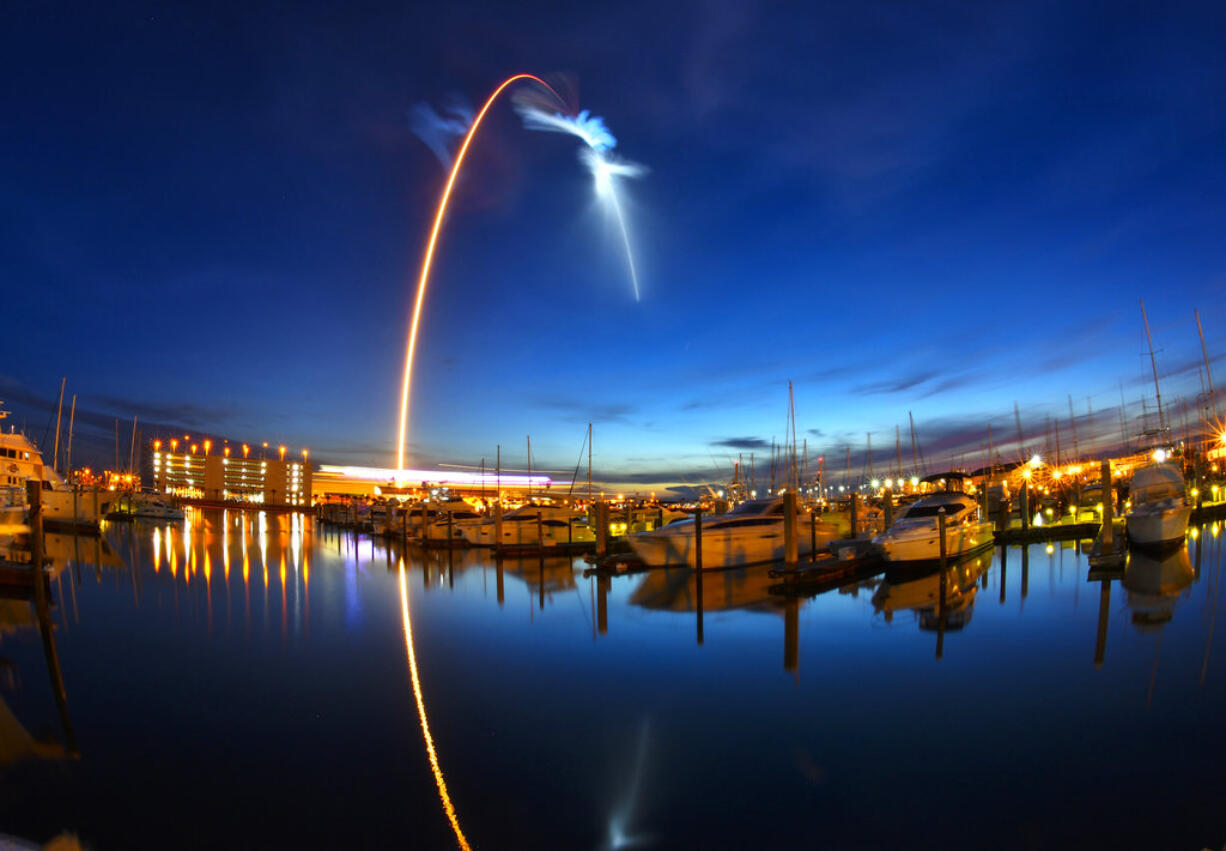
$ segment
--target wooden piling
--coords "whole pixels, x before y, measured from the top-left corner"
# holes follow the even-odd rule
[[[797,494],[793,491],[789,491],[784,494],[783,506],[784,512],[784,548],[785,562],[789,567],[794,567],[798,560],[798,547],[796,523],[797,503]]]
[[[1030,523],[1029,500],[1029,486],[1028,482],[1024,482],[1022,486],[1021,497],[1021,506],[1020,510],[1021,516],[1021,526],[1023,533],[1028,532]]]
[[[884,491],[884,520],[885,528],[883,531],[888,530],[893,521],[893,506],[892,489],[887,486]]]
[[[938,510],[938,537],[940,568],[942,572],[942,583],[944,583],[944,575],[947,565],[946,524],[946,509],[943,507]]]
[[[501,552],[503,539],[503,508],[500,497],[495,505],[494,518],[495,534],[494,549],[496,554]]]
[[[602,557],[606,556],[608,552],[608,531],[607,506],[603,499],[594,503],[593,510],[594,515],[597,549],[597,556]]]
[[[810,558],[811,562],[815,562],[817,558],[816,527],[816,509],[810,509],[810,543],[811,547]]]
[[[853,492],[850,499],[850,525],[849,532],[847,537],[851,538],[855,538],[857,534],[858,520],[858,495]]]
[[[538,549],[543,549],[543,521],[542,512],[538,509],[536,515],[537,545]],[[542,562],[542,570],[543,568],[543,560]]]
[[[1103,460],[1101,464],[1102,496],[1103,500],[1102,527],[1102,554],[1112,554],[1114,545],[1113,536],[1114,531],[1113,526],[1114,515],[1113,510],[1113,488],[1111,480],[1111,469],[1109,460]]]
[[[41,599],[40,595],[44,594],[43,575],[44,549],[42,503],[42,484],[40,480],[28,479],[26,492],[28,507],[28,519],[31,560],[36,602]]]
[[[695,509],[694,520],[694,553],[695,559],[694,566],[699,572],[699,582],[701,588],[702,552],[702,509],[700,507]]]

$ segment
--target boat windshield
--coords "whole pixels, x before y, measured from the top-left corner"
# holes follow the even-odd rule
[[[781,501],[774,499],[766,499],[764,500],[752,500],[744,502],[727,512],[724,516],[732,516],[761,515],[782,512],[782,505]],[[779,503],[778,510],[774,511],[770,510],[775,503]]]
[[[938,515],[941,509],[945,509],[946,515],[952,515],[966,508],[964,504],[956,502],[951,503],[931,504],[923,505],[917,504],[912,506],[906,513],[906,518],[929,517],[934,517]]]

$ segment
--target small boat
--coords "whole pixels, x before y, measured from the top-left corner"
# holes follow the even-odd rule
[[[114,505],[109,515],[124,518],[134,518],[175,521],[184,519],[185,514],[182,508],[170,497],[164,494],[148,492],[125,493]]]
[[[702,569],[736,567],[781,560],[785,557],[784,522],[784,500],[781,496],[744,502],[725,514],[702,519]],[[637,557],[649,566],[696,566],[695,520],[689,519],[676,521],[660,528],[628,535],[628,540]],[[808,557],[815,545],[820,548],[839,535],[839,526],[817,518],[798,509],[795,519],[798,557]]]
[[[959,490],[965,474],[952,472],[925,477],[924,482],[942,482],[948,490],[923,497],[915,502],[882,534],[873,539],[873,543],[879,546],[886,560],[892,562],[917,562],[938,560],[942,554],[939,530],[939,517],[943,510],[945,517],[945,556],[952,559],[969,554],[994,542],[992,524],[981,517],[979,505],[973,497]]]
[[[1157,546],[1176,543],[1184,539],[1192,506],[1186,495],[1185,483],[1181,473],[1174,464],[1160,462],[1138,468],[1133,474],[1130,486],[1131,508],[1125,516],[1125,527],[1130,543],[1141,546]]]

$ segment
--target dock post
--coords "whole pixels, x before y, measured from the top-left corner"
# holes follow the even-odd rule
[[[407,522],[408,510],[406,505],[402,502],[400,509],[401,513],[402,527],[401,531],[402,533],[402,546],[407,545]]]
[[[816,508],[810,508],[810,537],[811,551],[810,558],[811,562],[815,562],[817,558],[816,529]]]
[[[42,483],[35,479],[28,479],[26,490],[28,507],[28,522],[30,533],[31,564],[36,602],[42,603],[45,591],[43,583],[43,548]],[[42,611],[42,604],[38,609]]]
[[[631,531],[632,513],[630,501],[627,501],[625,508],[625,536],[628,537]]]
[[[1000,593],[999,602],[1003,605],[1006,600],[1007,568],[1007,546],[1002,543],[1000,547]]]
[[[698,507],[695,512],[694,520],[695,524],[694,543],[696,579],[696,620],[697,642],[701,646],[704,642],[703,603],[702,513],[702,508]]]
[[[431,530],[432,520],[429,511],[429,501],[424,501],[423,506],[422,523],[423,529],[422,533],[423,537],[423,547],[429,547],[431,540]]]
[[[699,582],[701,588],[701,573],[703,557],[702,548],[702,510],[700,506],[695,510],[694,519],[694,566],[699,572]]]
[[[853,538],[857,537],[858,517],[858,494],[854,493],[851,494],[850,509],[850,527],[848,537]]]
[[[1023,534],[1028,532],[1030,523],[1029,504],[1029,486],[1028,482],[1024,482],[1022,487],[1021,500],[1021,527]]]
[[[786,566],[795,567],[798,560],[798,546],[796,522],[797,506],[797,494],[793,491],[789,491],[784,494],[783,506],[784,510],[784,552]]]
[[[95,484],[93,494],[93,520],[94,524],[100,524],[99,509],[99,493],[97,484]]]
[[[884,521],[885,527],[882,531],[888,530],[893,521],[893,496],[891,487],[886,487],[884,491]]]
[[[74,537],[77,533],[79,520],[79,510],[78,506],[79,498],[79,486],[75,484],[72,485],[73,499],[73,527]]]
[[[663,507],[661,506],[657,508],[656,530],[664,526],[663,518]]]
[[[538,550],[543,550],[543,523],[542,512],[538,509],[536,516],[537,538],[537,544]]]
[[[1113,536],[1114,531],[1113,526],[1113,497],[1114,491],[1111,479],[1111,469],[1109,460],[1103,460],[1101,466],[1102,492],[1103,502],[1102,525],[1102,553],[1107,555],[1112,554],[1114,545]]]
[[[603,499],[594,504],[593,509],[596,528],[597,556],[602,558],[606,556],[608,552],[608,534],[607,507]]]
[[[938,510],[938,536],[940,568],[942,572],[942,584],[944,584],[944,575],[947,565],[946,522],[946,512],[944,506]]]
[[[572,545],[573,541],[573,525],[574,517],[568,514],[568,519],[567,523],[568,529],[568,538],[567,543]]]
[[[502,549],[503,527],[503,508],[500,498],[495,504],[494,517],[495,534],[494,549],[496,554],[501,553]]]

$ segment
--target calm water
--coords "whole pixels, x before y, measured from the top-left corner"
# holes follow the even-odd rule
[[[1123,581],[1089,581],[1087,560],[1072,544],[1000,550],[948,573],[945,629],[933,608],[940,577],[876,576],[799,601],[773,595],[762,568],[704,575],[701,645],[693,573],[674,570],[597,581],[568,559],[507,560],[500,571],[484,552],[420,553],[322,530],[301,519],[205,512],[178,526],[111,525],[104,545],[58,538],[51,618],[66,700],[58,703],[35,613],[27,602],[1,601],[0,831],[41,840],[64,828],[96,847],[457,847],[456,828],[473,847],[766,847],[796,841],[807,847],[1220,848],[1226,840],[1226,624],[1214,631],[1223,561],[1221,539],[1211,527],[1166,559],[1134,558]],[[433,767],[419,711],[427,720],[438,772]]]

